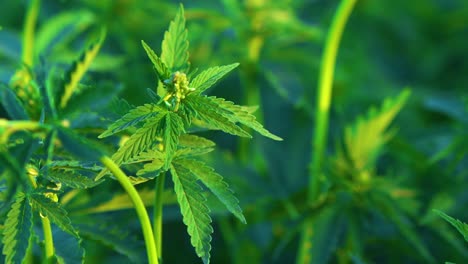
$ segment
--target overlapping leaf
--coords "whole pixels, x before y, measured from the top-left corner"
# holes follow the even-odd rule
[[[73,227],[65,209],[62,208],[60,204],[51,200],[40,193],[35,193],[30,196],[32,204],[33,210],[40,212],[40,214],[47,217],[61,229],[77,237],[79,237],[77,232],[74,227]]]
[[[5,263],[21,263],[26,255],[27,250],[32,232],[32,209],[25,194],[19,193],[11,209],[8,213],[3,232],[4,236],[2,240],[3,244],[3,254],[6,256]]]
[[[234,123],[229,120],[226,116],[229,116],[231,113],[225,109],[221,108],[213,103],[204,96],[200,96],[192,95],[185,98],[184,104],[189,105],[197,111],[197,118],[206,123],[207,128],[214,129],[218,129],[230,134],[239,136],[244,137],[251,137],[251,135]]]
[[[107,137],[133,126],[134,126],[148,118],[155,115],[159,112],[164,110],[160,107],[156,105],[152,104],[144,104],[146,105],[139,106],[129,111],[129,112],[109,126],[107,130],[97,137],[102,138]]]
[[[170,169],[178,202],[180,206],[184,224],[187,225],[188,232],[191,238],[191,244],[195,247],[196,253],[202,259],[205,264],[209,263],[211,246],[211,234],[214,230],[211,226],[211,219],[209,215],[209,210],[205,204],[206,200],[202,193],[201,187],[197,184],[197,180],[195,176],[183,167],[176,165],[172,165]]]
[[[208,187],[213,194],[225,205],[227,209],[237,217],[241,222],[246,223],[246,220],[239,205],[239,201],[234,195],[233,191],[230,189],[228,184],[224,181],[222,176],[215,172],[214,169],[208,166],[202,162],[190,159],[180,159],[182,160],[177,160],[176,164],[181,167],[185,168],[189,171],[201,181],[204,185]]]
[[[162,135],[165,155],[164,168],[168,169],[177,148],[179,140],[179,135],[184,132],[185,132],[184,127],[183,121],[181,117],[175,113],[169,112],[165,116],[160,123],[160,128],[162,131]]]
[[[163,81],[169,78],[171,73],[170,72],[170,71],[164,63],[148,45],[142,39],[142,45],[151,61],[152,61],[153,65],[155,68],[158,78],[162,81]]]
[[[195,77],[190,83],[190,87],[195,89],[196,93],[200,94],[207,89],[211,87],[219,80],[239,65],[239,63],[235,63],[227,65],[212,67],[202,72]]]
[[[186,72],[189,67],[189,51],[188,53],[189,44],[187,36],[188,35],[187,31],[185,27],[185,23],[184,10],[182,5],[181,5],[178,12],[175,17],[173,21],[171,21],[168,31],[165,32],[164,37],[162,44],[161,59],[171,72],[181,71],[182,72]]]

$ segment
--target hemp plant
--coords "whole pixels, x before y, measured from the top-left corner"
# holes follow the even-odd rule
[[[161,247],[162,229],[162,204],[161,199],[166,173],[170,173],[182,215],[196,253],[206,264],[210,259],[212,225],[208,207],[199,181],[216,196],[241,222],[247,223],[237,199],[228,185],[215,170],[203,162],[197,157],[213,150],[215,143],[205,138],[192,134],[190,128],[196,126],[208,129],[220,130],[227,133],[243,137],[252,137],[239,125],[244,125],[273,140],[283,140],[267,130],[257,121],[252,113],[255,108],[237,105],[222,98],[204,95],[206,90],[217,83],[220,79],[239,65],[238,63],[208,68],[198,74],[190,69],[187,33],[185,26],[184,11],[182,5],[163,38],[160,57],[142,40],[142,45],[154,67],[158,81],[156,91],[148,89],[148,95],[153,101],[134,108],[117,120],[104,132],[98,137],[103,138],[108,137],[130,128],[136,129],[112,157],[113,162],[130,170],[137,165],[136,176],[131,179],[136,183],[156,178],[156,197],[154,209],[154,226],[158,257],[162,259]],[[99,179],[108,173],[105,169],[96,177]]]

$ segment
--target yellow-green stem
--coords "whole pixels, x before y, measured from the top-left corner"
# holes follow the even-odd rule
[[[135,207],[142,229],[147,252],[148,256],[148,260],[150,264],[159,264],[158,255],[151,224],[149,217],[143,202],[137,191],[130,181],[126,174],[120,169],[118,165],[114,163],[112,159],[106,156],[99,159],[107,169],[112,172],[121,185],[127,193]]]
[[[32,0],[27,12],[24,26],[23,39],[22,61],[29,67],[33,67],[34,57],[34,43],[35,27],[40,7],[40,0]]]
[[[47,217],[41,217],[42,225],[44,234],[45,252],[45,263],[49,264],[53,263],[54,257],[54,248],[52,231],[50,221]]]
[[[321,166],[324,160],[328,132],[329,112],[331,101],[332,90],[334,71],[339,44],[347,21],[357,0],[342,0],[333,19],[326,41],[324,51],[321,62],[321,67],[319,77],[318,87],[317,106],[315,120],[315,131],[312,146],[312,158],[309,175],[308,198],[309,203],[314,202],[319,197],[321,186],[322,170]],[[311,263],[312,257],[310,254],[310,248],[314,246],[311,243],[313,235],[313,228],[312,230],[313,220],[305,221],[296,262],[299,264]]]
[[[162,222],[163,208],[162,195],[164,190],[165,174],[166,173],[162,173],[156,178],[155,195],[154,207],[153,230],[155,231],[154,235],[154,239],[156,244],[158,255],[158,257],[161,261],[162,257]]]

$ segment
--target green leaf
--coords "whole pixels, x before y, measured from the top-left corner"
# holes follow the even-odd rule
[[[159,172],[161,172],[165,164],[165,160],[157,157],[158,158],[154,158],[151,163],[148,163],[144,165],[143,169],[141,169],[138,171],[137,171],[136,175],[142,177],[148,177],[154,178],[158,176]]]
[[[228,184],[224,181],[222,176],[215,172],[214,169],[208,166],[202,162],[190,159],[179,159],[176,164],[187,169],[189,171],[195,176],[222,202],[230,212],[234,214],[242,223],[246,224],[246,220],[239,205],[239,201],[234,195],[233,191],[230,189]]]
[[[156,54],[146,43],[146,42],[142,40],[142,45],[146,52],[148,56],[152,62],[158,76],[159,80],[163,81],[169,78],[171,74],[170,70],[168,68],[164,63]]]
[[[5,263],[21,263],[26,255],[26,252],[29,245],[32,232],[32,209],[24,193],[19,193],[15,201],[7,215],[3,231],[3,237],[2,241],[3,245],[3,254],[6,256]]]
[[[41,55],[46,56],[50,54],[50,50],[55,49],[64,45],[70,44],[71,41],[81,33],[95,23],[95,15],[89,10],[74,10],[67,12],[61,12],[57,15],[47,19],[41,26],[38,31],[35,40],[35,50],[36,56]]]
[[[352,126],[348,126],[345,131],[345,144],[351,159],[358,169],[365,167],[369,161],[373,161],[379,149],[389,138],[389,134],[385,132],[388,127],[397,114],[401,109],[408,98],[410,94],[410,90],[404,90],[399,96],[393,99],[388,97],[384,102],[380,110],[373,108],[371,108],[366,117],[360,117]]]
[[[8,115],[11,119],[16,120],[29,120],[29,117],[25,108],[22,102],[8,86],[2,83],[0,83],[0,101]]]
[[[137,240],[135,236],[128,232],[123,231],[121,228],[115,227],[108,223],[104,224],[96,223],[89,221],[82,224],[78,224],[79,229],[81,235],[97,241],[109,247],[113,250],[127,257],[130,261],[130,263],[145,263],[146,259],[145,255],[141,254],[141,249],[144,245],[141,240]],[[123,259],[121,263],[126,263]]]
[[[205,204],[206,200],[204,196],[201,194],[202,188],[197,183],[196,177],[189,171],[178,165],[171,165],[170,171],[172,175],[172,179],[174,183],[174,187],[178,202],[180,206],[184,224],[187,225],[188,232],[191,238],[191,242],[195,249],[197,255],[202,259],[205,264],[209,263],[211,246],[211,234],[213,230],[211,226],[211,219],[209,215],[209,210]]]
[[[173,21],[171,21],[168,31],[165,32],[164,37],[162,44],[161,59],[171,72],[181,71],[182,72],[186,72],[189,67],[189,51],[188,53],[189,43],[187,37],[188,33],[185,27],[185,23],[184,10],[182,5],[180,5],[179,11],[176,15]]]
[[[53,225],[52,235],[55,241],[59,241],[59,243],[54,243],[55,254],[58,260],[58,264],[80,264],[84,263],[85,251],[81,244],[81,239],[70,234],[54,226]]]
[[[65,185],[73,188],[82,189],[91,188],[103,182],[101,181],[95,181],[93,177],[96,173],[90,173],[88,170],[88,176],[86,176],[82,173],[86,173],[86,171],[80,173],[78,170],[59,168],[52,168],[45,173],[45,177],[55,182],[61,183]]]
[[[185,132],[184,125],[182,118],[178,114],[169,111],[161,121],[159,125],[162,135],[165,155],[164,168],[168,169],[177,148],[180,134]]]
[[[32,206],[34,210],[39,212],[42,216],[46,216],[61,229],[76,237],[79,237],[78,233],[71,224],[71,222],[67,215],[67,212],[63,209],[59,203],[55,202],[50,199],[46,197],[41,193],[34,193],[29,197],[31,198]]]
[[[61,98],[60,103],[60,108],[65,108],[68,102],[68,101],[76,90],[79,82],[86,72],[90,66],[93,60],[97,55],[101,46],[105,39],[106,31],[102,29],[99,39],[85,50],[77,61],[75,61],[69,70],[66,74],[66,79]]]
[[[167,114],[163,112],[159,112],[157,115],[152,118],[147,120],[145,124],[134,133],[124,145],[120,147],[117,151],[112,157],[113,161],[119,165],[124,163],[148,149],[152,147],[158,140],[159,127],[159,123]]]
[[[127,193],[117,193],[109,200],[98,204],[94,201],[90,202],[90,207],[84,209],[80,207],[78,212],[72,212],[75,214],[88,214],[109,212],[122,210],[126,210],[134,208],[133,202],[130,199]],[[154,189],[143,189],[138,191],[139,195],[144,203],[146,207],[154,206],[155,193]],[[163,204],[176,204],[177,200],[173,191],[168,189],[169,190],[164,191],[162,197]]]
[[[443,212],[438,210],[434,210],[435,214],[436,213],[445,220],[457,229],[463,236],[466,242],[467,241],[468,243],[468,224],[462,222],[448,215]]]
[[[223,98],[211,97],[205,97],[210,100],[215,104],[224,109],[230,112],[230,114],[226,114],[226,117],[232,122],[236,123],[240,123],[246,126],[251,128],[259,133],[264,136],[278,141],[282,141],[283,139],[271,133],[267,130],[256,120],[255,116],[250,113],[251,109],[248,107],[236,105],[232,102],[224,100]]]
[[[381,192],[375,192],[372,197],[375,202],[376,208],[380,208],[388,219],[390,219],[392,222],[399,230],[404,237],[407,242],[411,244],[422,257],[429,263],[435,263],[434,258],[428,250],[419,236],[414,229],[412,224],[407,218],[392,198],[388,196],[388,194]]]
[[[245,131],[233,122],[226,117],[233,114],[228,111],[218,106],[205,96],[193,95],[191,94],[185,98],[184,103],[190,107],[196,110],[197,114],[197,118],[201,120],[204,127],[211,129],[218,129],[230,134],[245,137],[251,138],[251,135]]]
[[[64,128],[57,128],[57,134],[64,148],[71,153],[76,156],[83,159],[88,160],[97,160],[103,156],[102,151],[94,144],[93,144],[86,139],[80,136],[71,130]]]
[[[198,136],[190,134],[184,134],[179,137],[179,146],[193,148],[210,148],[215,147],[216,143],[208,139]]]
[[[131,127],[136,125],[140,122],[146,120],[146,119],[155,115],[160,111],[163,111],[163,109],[156,105],[152,104],[144,104],[146,105],[139,106],[131,110],[126,114],[122,117],[109,126],[109,128],[100,135],[99,134],[98,138],[102,138],[107,137],[126,129],[126,128]]]
[[[237,67],[240,63],[235,63],[227,65],[212,67],[202,72],[195,77],[190,83],[190,87],[195,89],[195,92],[199,94],[211,87],[219,80],[232,70]]]

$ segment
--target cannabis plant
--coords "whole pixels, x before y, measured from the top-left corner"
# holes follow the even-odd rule
[[[117,164],[124,167],[137,165],[136,176],[132,180],[139,182],[157,178],[157,192],[163,191],[166,172],[170,173],[181,212],[193,245],[198,256],[207,264],[210,258],[210,245],[212,229],[208,205],[198,182],[200,182],[214,194],[241,222],[246,223],[237,199],[221,176],[197,157],[213,150],[214,142],[191,133],[191,127],[195,126],[203,128],[221,130],[227,133],[243,137],[252,137],[241,125],[252,129],[264,136],[277,140],[282,140],[268,131],[251,115],[254,108],[238,105],[220,98],[202,94],[209,88],[215,84],[224,76],[238,66],[238,63],[210,68],[198,73],[190,69],[187,34],[182,6],[164,36],[159,57],[143,40],[142,45],[154,67],[158,81],[156,91],[148,89],[148,95],[153,101],[134,108],[117,120],[104,132],[99,137],[104,138],[131,128],[135,128],[131,135],[112,156],[112,160]],[[161,256],[161,228],[156,225],[156,240],[159,256]],[[155,208],[156,214],[155,221],[161,221],[161,204],[157,204]],[[105,169],[98,175],[97,180],[107,174]]]
[[[155,90],[147,90],[152,102],[133,108],[123,101],[116,101],[117,112],[129,111],[114,121],[103,133],[99,121],[110,117],[103,111],[81,113],[84,108],[97,110],[118,89],[104,85],[99,86],[99,92],[80,83],[104,41],[105,33],[104,28],[98,37],[66,71],[40,63],[34,66],[35,59],[31,57],[34,37],[25,38],[28,68],[19,69],[9,84],[1,84],[0,98],[10,120],[0,119],[1,139],[1,150],[0,155],[2,182],[1,197],[4,202],[1,209],[2,217],[3,251],[6,263],[21,263],[27,258],[32,258],[33,242],[44,241],[44,258],[49,262],[82,262],[84,257],[81,240],[88,237],[113,245],[120,252],[126,251],[110,240],[109,234],[95,228],[93,233],[83,222],[94,221],[89,214],[83,213],[69,217],[66,208],[71,199],[82,196],[84,189],[93,188],[104,181],[103,176],[110,174],[118,180],[128,194],[137,212],[143,233],[150,263],[158,263],[162,258],[162,197],[166,172],[171,175],[178,202],[193,245],[197,254],[206,263],[210,261],[211,221],[208,205],[199,181],[216,196],[241,222],[247,223],[238,201],[224,179],[198,157],[215,149],[215,143],[207,139],[193,134],[192,127],[221,130],[237,136],[251,137],[245,128],[249,128],[275,140],[282,139],[268,132],[253,116],[254,107],[240,106],[220,98],[204,95],[203,92],[215,84],[225,75],[237,67],[238,63],[206,69],[198,74],[194,70],[190,70],[187,35],[182,5],[164,37],[160,58],[144,41],[143,46],[155,68],[158,82]],[[142,198],[144,194],[138,193],[132,183],[136,184],[156,178],[153,231]],[[105,154],[115,141],[109,139],[100,144],[92,138],[96,130],[101,132],[99,138],[109,137],[125,130],[131,133],[130,137],[123,136],[119,148],[109,159]],[[26,25],[31,28],[40,2],[34,1],[31,5]],[[42,223],[43,235],[36,231],[36,224],[39,219]],[[73,249],[64,250],[64,238]]]

